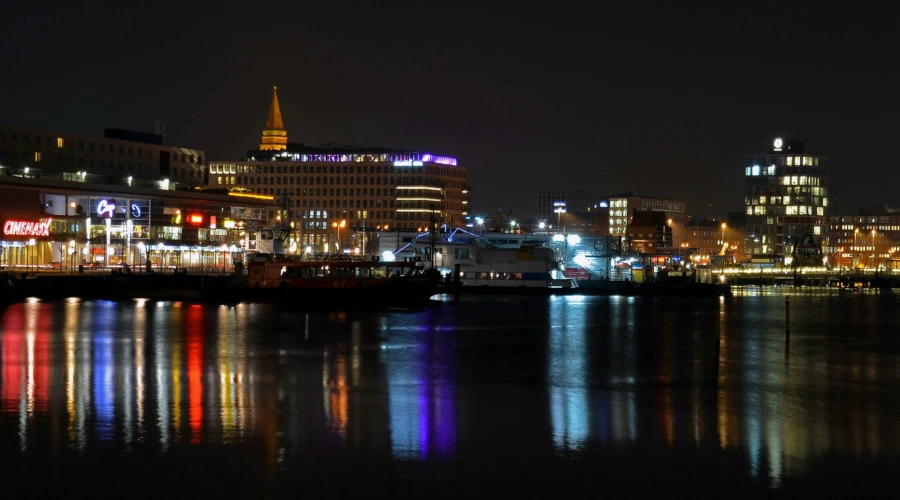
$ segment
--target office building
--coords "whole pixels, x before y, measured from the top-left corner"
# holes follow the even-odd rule
[[[282,117],[277,93],[273,92],[268,117],[259,148],[248,152],[242,161],[216,161],[210,163],[210,186],[232,189],[243,188],[255,193],[275,196],[282,204],[281,218],[293,227],[289,247],[296,246],[313,252],[334,251],[336,247],[344,251],[371,251],[377,232],[396,229],[425,231],[434,223],[439,226],[462,226],[468,211],[468,191],[466,169],[459,165],[456,158],[429,153],[385,148],[345,147],[315,147],[289,142]]]
[[[807,154],[801,142],[776,138],[771,141],[768,153],[747,155],[745,164],[746,194],[744,202],[747,217],[746,226],[746,252],[753,255],[791,256],[807,234],[813,240],[818,241],[828,232],[828,176],[829,160],[826,156]]]
[[[102,137],[0,124],[0,175],[27,178],[51,179],[102,184],[140,186],[151,188],[172,189],[183,186],[188,188],[206,184],[205,154],[202,150],[164,145],[162,135],[119,129],[105,129]]]
[[[649,197],[639,196],[634,193],[624,193],[603,198],[600,203],[608,205],[609,235],[618,236],[627,234],[628,228],[636,211],[649,211],[662,213],[664,218],[667,222],[671,219],[676,239],[671,242],[672,246],[679,246],[682,240],[680,239],[684,233],[680,228],[684,228],[688,220],[688,201],[661,197]]]
[[[543,223],[548,229],[569,232],[591,233],[596,230],[597,214],[597,207],[598,203],[596,197],[587,191],[568,191],[555,190],[537,192],[537,210],[536,215],[538,224]]]

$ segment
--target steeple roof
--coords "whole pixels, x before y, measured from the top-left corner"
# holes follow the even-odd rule
[[[273,92],[272,99],[265,128],[267,130],[284,130],[284,126],[277,94],[277,86],[273,86]]]

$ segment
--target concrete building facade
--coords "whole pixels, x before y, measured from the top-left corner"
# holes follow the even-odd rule
[[[260,149],[248,151],[245,159],[238,161],[215,161],[210,163],[209,186],[230,189],[240,188],[258,194],[275,196],[282,206],[280,216],[292,226],[291,242],[313,252],[346,251],[368,251],[378,232],[395,229],[426,231],[433,222],[437,225],[462,226],[468,212],[468,189],[466,168],[459,165],[456,158],[423,152],[383,148],[339,147],[314,147],[289,142],[286,131],[281,135],[273,133],[284,130],[277,94],[273,92],[267,123],[263,132]]]

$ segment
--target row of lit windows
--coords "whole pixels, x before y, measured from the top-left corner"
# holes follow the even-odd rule
[[[819,206],[815,207],[804,205],[790,205],[784,207],[784,215],[815,215],[824,216],[824,207]],[[746,215],[766,215],[768,206],[764,205],[746,206]]]
[[[826,196],[827,188],[812,186],[780,186],[748,186],[747,191],[748,195],[752,196],[773,195],[806,195],[811,194],[815,196]]]
[[[821,206],[828,206],[828,198],[821,198],[817,196],[796,196],[792,197],[788,195],[780,196],[768,196],[762,195],[758,197],[745,197],[745,205],[789,205],[792,203],[811,203],[812,205],[819,206],[821,201]]]
[[[329,211],[313,210],[304,210],[297,213],[298,217],[305,219],[329,219]],[[360,211],[353,211],[349,212],[344,211],[340,213],[332,212],[332,217],[347,217],[361,219],[368,219],[370,211],[365,210]],[[372,211],[373,218],[388,218],[394,213],[387,211]]]
[[[446,177],[452,177],[465,178],[465,170],[457,168],[453,169],[449,168],[430,167],[423,169],[423,167],[395,167],[391,165],[298,165],[294,164],[276,165],[256,165],[222,164],[210,164],[210,172],[216,174],[273,174],[277,175],[292,174],[371,174],[425,173],[429,175],[438,175]]]
[[[810,166],[817,167],[826,165],[826,159],[822,157],[800,156],[774,156],[770,157],[748,157],[746,165],[750,166],[763,164],[767,165],[796,166]]]

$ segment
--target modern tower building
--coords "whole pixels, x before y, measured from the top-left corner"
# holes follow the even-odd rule
[[[745,207],[747,217],[746,226],[746,253],[753,255],[765,255],[780,256],[791,255],[807,234],[817,241],[828,232],[828,157],[806,154],[803,143],[774,137],[767,153],[747,155],[745,167],[746,188]]]
[[[292,241],[285,244],[287,248],[305,249],[309,247],[315,252],[354,249],[369,250],[378,231],[398,229],[425,231],[434,223],[451,227],[463,224],[468,211],[468,193],[466,168],[459,165],[456,158],[423,152],[387,148],[344,146],[313,147],[298,143],[288,143],[277,95],[274,91],[259,150],[247,151],[247,157],[240,161],[211,162],[209,184],[216,187],[245,189],[255,193],[276,196],[282,203],[282,215],[293,227]]]

